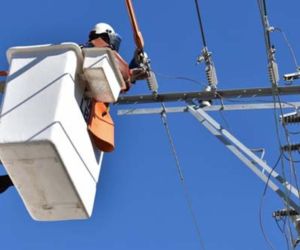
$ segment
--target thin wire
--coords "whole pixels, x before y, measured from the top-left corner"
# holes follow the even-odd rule
[[[278,228],[282,234],[284,234],[284,230],[283,229],[280,225],[279,222],[283,219],[279,219],[275,218],[275,221]]]
[[[199,81],[189,77],[183,76],[173,76],[161,73],[156,73],[156,75],[162,77],[166,79],[181,80],[183,80],[194,83],[198,85],[200,85],[204,87],[207,87],[207,84],[203,82]],[[235,103],[247,103],[250,101],[242,100],[238,100],[230,98],[224,98],[220,93],[216,92],[215,94],[221,99],[219,100],[224,100]],[[271,103],[271,101],[270,100],[266,100],[258,99],[252,102],[257,103],[262,102],[267,103]],[[289,105],[292,107],[297,108],[296,106],[288,102],[282,102]]]
[[[300,196],[299,186],[298,182],[296,169],[293,161],[293,157],[291,152],[289,150],[289,159],[290,165],[292,172],[292,176],[294,177],[295,181],[296,189],[297,187],[299,198]],[[288,130],[286,126],[285,122],[282,123],[284,129],[286,140],[288,144],[289,148],[291,145],[290,137],[288,131]],[[279,103],[280,108],[281,116],[283,116],[283,110],[281,104],[281,99],[279,93],[277,96]]]
[[[268,29],[269,24],[267,22],[267,11],[266,4],[265,0],[260,1],[258,0],[259,7],[263,24],[266,44],[266,48],[268,55],[268,63],[271,64],[274,59],[271,53],[272,48],[271,47],[270,36],[270,32]],[[277,83],[272,80],[272,84],[274,90],[273,93],[274,111],[274,115],[276,126],[276,131],[280,149],[282,146],[279,133],[279,127],[277,119],[276,104],[276,97],[278,100],[281,114],[283,117],[283,112],[282,108],[280,95],[277,92],[277,86],[276,88]],[[297,190],[298,190],[298,194],[300,194],[299,189],[296,170],[294,164],[291,152],[289,152],[289,160],[291,172],[291,176],[294,178]],[[283,123],[284,132],[288,145],[291,145],[288,131],[285,125],[285,123]],[[285,170],[284,163],[282,160],[282,171],[285,176]],[[275,79],[274,72],[273,68],[271,68],[271,74],[274,74],[273,75],[272,79]],[[290,233],[291,233],[290,227],[289,229]],[[290,234],[290,235],[292,239],[292,235]],[[288,204],[285,205],[288,206]]]
[[[204,83],[194,79],[188,77],[182,76],[172,76],[160,73],[156,73],[156,75],[167,79],[182,80],[184,80],[195,83],[198,85],[200,85],[204,87],[205,87],[208,85]]]
[[[275,170],[279,163],[282,156],[282,151],[272,169],[269,174],[268,177],[267,181],[265,185],[263,193],[261,199],[259,209],[259,218],[260,228],[262,232],[263,236],[265,240],[268,244],[271,249],[275,250],[275,249],[271,241],[267,235],[265,230],[264,228],[262,215],[263,205],[264,201],[268,186],[271,176],[274,170]]]
[[[275,220],[276,224],[280,231],[283,235],[285,239],[287,248],[288,250],[290,247],[289,240],[287,234],[284,229],[286,222],[286,217],[283,221],[282,219],[279,220],[275,218]],[[283,227],[282,229],[279,223],[281,220],[283,223]]]
[[[270,64],[272,59],[270,56],[271,44],[270,40],[270,36],[267,25],[269,25],[270,24],[266,23],[267,19],[267,12],[266,1],[264,0],[258,0],[258,3],[260,11],[264,29],[265,33],[266,43],[266,48],[269,56],[268,59],[268,60]],[[276,126],[276,130],[278,141],[281,149],[281,142],[279,132],[279,127],[277,119],[277,113],[275,108],[276,102],[276,97],[277,97],[279,102],[281,115],[283,115],[283,114],[280,97],[279,94],[277,94],[276,95],[275,83],[272,82],[272,83],[274,90],[273,94],[274,110],[274,115]],[[290,145],[290,142],[285,125],[284,123],[283,125],[285,133],[286,139],[289,145]],[[295,170],[293,166],[293,174],[295,175]],[[299,190],[298,185],[296,182],[297,186],[298,191]],[[294,177],[296,181],[297,181],[295,176]],[[272,73],[274,73],[273,70]]]
[[[273,115],[274,113],[274,117],[276,129],[276,135],[278,142],[280,150],[281,150],[282,146],[279,130],[279,123],[277,119],[277,112],[275,107],[276,105],[276,96],[278,99],[278,95],[277,95],[273,92],[274,110]],[[293,239],[290,222],[289,219],[285,225],[285,227],[289,234],[288,235],[286,231],[285,230],[286,238],[290,240],[289,249],[291,244],[292,247],[292,239]],[[283,178],[286,179],[285,168],[284,162],[281,156],[281,165]],[[286,198],[289,198],[292,192],[285,187],[284,188],[284,193]],[[286,201],[285,203],[284,201],[285,207],[288,211],[289,207]],[[281,110],[282,110],[281,104],[280,106]],[[297,188],[298,192],[300,191]],[[277,100],[280,101],[280,100],[281,99]]]
[[[189,77],[183,76],[173,76],[160,73],[157,73],[155,74],[166,79],[183,80],[194,83],[201,86],[206,87],[207,85],[207,84],[194,79]],[[230,98],[224,98],[220,93],[216,92],[216,94],[220,99],[221,100],[225,100],[229,102],[236,103],[247,103],[250,101],[244,100],[238,100]],[[261,99],[257,99],[252,103],[261,103],[259,102],[268,103],[272,103],[274,102],[266,99],[265,100]],[[281,103],[288,105],[296,109],[299,107],[289,102],[282,101]]]
[[[296,56],[296,54],[292,46],[287,37],[286,33],[281,29],[277,27],[276,29],[275,27],[275,31],[279,31],[282,35],[285,41],[287,46],[288,46],[289,50],[294,62],[295,66],[298,72],[299,70],[299,66]]]
[[[189,77],[183,76],[173,76],[160,73],[157,73],[155,74],[166,79],[183,80],[194,83],[201,86],[206,87],[207,85],[207,84],[194,79]],[[220,93],[216,92],[216,94],[221,100],[225,100],[229,102],[236,103],[247,103],[250,101],[244,100],[238,100],[230,98],[224,98]],[[265,100],[261,99],[257,99],[252,103],[257,103],[261,102],[266,103],[272,103],[274,102],[266,99]],[[287,104],[296,109],[298,108],[297,106],[289,102],[286,102],[282,101],[283,104]]]
[[[289,129],[288,133],[292,135],[299,135],[300,133],[300,131],[290,131]]]
[[[279,127],[277,119],[276,104],[276,97],[278,98],[280,107],[280,110],[283,116],[282,107],[280,102],[280,98],[277,92],[277,83],[273,66],[272,66],[275,59],[274,59],[272,51],[273,51],[271,44],[270,33],[267,12],[266,1],[264,0],[257,0],[258,5],[259,7],[261,19],[263,25],[265,42],[268,61],[268,65],[271,75],[271,79],[273,91],[274,113],[274,118],[276,126],[276,129],[277,139],[281,149],[281,141],[279,131]],[[289,235],[290,242],[293,247],[293,237],[292,232],[290,226],[290,220],[288,220],[288,225],[287,227]],[[292,175],[294,175],[298,191],[299,192],[297,181],[296,174],[293,163],[291,161],[290,164],[292,164]],[[284,178],[286,179],[285,176],[285,171],[284,162],[281,156],[282,173]],[[289,191],[285,186],[285,195],[287,198],[291,195]],[[289,144],[289,139],[285,125],[284,128],[286,139]],[[287,209],[289,209],[287,202],[285,202],[286,208]],[[291,153],[290,155],[290,160],[291,158]]]
[[[198,0],[195,0],[195,2],[197,14],[198,19],[199,23],[200,30],[203,44],[204,47],[207,47],[206,39],[205,36],[204,29],[201,16],[199,2],[198,4]]]
[[[231,130],[230,124],[229,123],[225,115],[223,110],[221,110],[217,113],[219,113],[224,123],[226,128],[228,129],[226,130]]]
[[[267,10],[266,1],[264,0],[262,0],[262,4],[263,10],[265,12],[263,12],[266,17],[267,15]]]
[[[280,225],[279,226],[279,221],[276,219],[275,218],[276,224],[278,227],[280,231],[283,235],[285,239],[286,243],[287,249],[290,249],[290,246],[288,236],[285,230],[286,224],[286,222],[287,218],[283,219],[285,220],[281,219],[280,221],[282,221],[283,225],[282,229]]]
[[[271,48],[271,45],[270,36],[266,26],[267,10],[266,6],[266,2],[263,0],[257,0],[257,2],[259,9],[261,17],[261,21],[263,26],[264,32],[265,43],[266,47],[266,51],[268,60],[272,59],[271,58],[270,52]]]
[[[200,249],[205,249],[205,246],[201,235],[200,228],[193,206],[189,191],[187,186],[185,180],[181,165],[179,159],[172,136],[170,130],[168,123],[166,112],[166,109],[164,103],[161,103],[163,111],[162,110],[161,117],[162,121],[167,133],[169,142],[172,150],[172,153],[176,163],[176,167],[180,181],[181,184],[183,189],[186,201],[191,215],[195,228],[198,239],[200,245]]]
[[[283,157],[284,155],[285,160],[290,161],[291,161],[284,153]],[[300,163],[300,160],[291,160],[295,163]]]
[[[293,237],[291,228],[291,224],[289,218],[285,218],[284,222],[285,234],[286,239],[288,239],[288,248],[289,250],[291,246],[293,250],[294,249],[293,244]],[[286,179],[285,168],[285,166],[283,158],[281,158],[281,166],[282,170],[283,178]],[[290,197],[291,195],[291,190],[288,190],[286,187],[285,189],[285,195],[286,197]],[[285,201],[285,206],[286,210],[289,210],[291,208],[287,205],[289,204]]]

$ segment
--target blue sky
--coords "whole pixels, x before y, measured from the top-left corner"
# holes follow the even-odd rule
[[[36,222],[31,219],[16,191],[12,188],[0,197],[0,226],[1,249],[28,250],[42,249],[133,250],[184,250],[200,249],[195,230],[179,180],[166,133],[158,115],[117,117],[116,111],[122,106],[112,106],[112,113],[116,126],[116,151],[105,155],[92,218],[86,221],[48,222]],[[207,250],[242,250],[270,249],[263,237],[259,224],[259,208],[264,188],[264,184],[190,115],[186,114],[169,114],[169,122],[199,224],[203,240]],[[90,29],[95,23],[103,21],[111,24],[123,38],[120,54],[129,62],[135,48],[124,0],[84,1],[29,0],[25,1],[6,1],[2,3],[0,45],[0,69],[8,68],[5,54],[8,47],[67,42],[85,43]],[[266,69],[266,57],[262,29],[256,0],[247,1],[229,0],[225,1],[211,0],[200,2],[209,50],[213,51],[213,58],[217,69],[220,90],[248,87],[270,87]],[[173,79],[178,76],[191,78],[206,83],[203,65],[196,65],[196,59],[202,47],[195,9],[194,1],[165,0],[161,1],[133,1],[145,41],[146,49],[152,61],[153,69],[157,74],[161,92],[188,91],[200,91],[204,87],[191,82]],[[266,149],[265,159],[272,167],[279,155],[273,111],[236,111],[211,114],[250,148],[262,147]],[[268,1],[270,23],[285,31],[297,55],[300,55],[299,34],[298,30],[300,19],[299,12],[300,4],[298,0]],[[268,190],[263,207],[263,224],[267,234],[277,249],[286,249],[285,240],[271,216],[272,211],[284,208],[277,195]],[[277,58],[281,74],[295,71],[295,66],[280,33],[273,33],[272,39],[277,49]],[[145,82],[138,82],[128,94],[149,93]]]

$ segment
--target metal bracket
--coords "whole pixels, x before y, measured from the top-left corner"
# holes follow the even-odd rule
[[[247,147],[218,123],[202,109],[189,105],[188,110],[206,129],[218,139],[235,155],[253,172],[270,188],[287,204],[292,208],[299,213],[300,211],[300,207],[291,199],[290,194],[293,194],[299,200],[299,191],[292,185],[288,182],[273,169],[265,162],[257,156]],[[279,183],[280,187],[274,182],[275,181]],[[268,175],[264,175],[265,171]]]

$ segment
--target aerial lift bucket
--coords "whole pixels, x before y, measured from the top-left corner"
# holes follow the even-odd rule
[[[0,120],[0,158],[31,216],[37,220],[47,221],[77,219],[85,219],[91,217],[101,164],[103,154],[96,150],[92,143],[87,129],[87,125],[80,108],[86,86],[78,81],[77,75],[82,72],[83,57],[80,47],[75,44],[67,44],[20,47],[10,48],[7,53],[10,66],[3,99]]]

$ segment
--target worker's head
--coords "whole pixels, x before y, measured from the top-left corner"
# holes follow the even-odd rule
[[[89,41],[91,41],[98,38],[102,38],[104,41],[110,45],[112,49],[118,51],[120,46],[121,40],[121,38],[114,30],[109,24],[103,23],[97,23],[91,31],[89,35]]]

